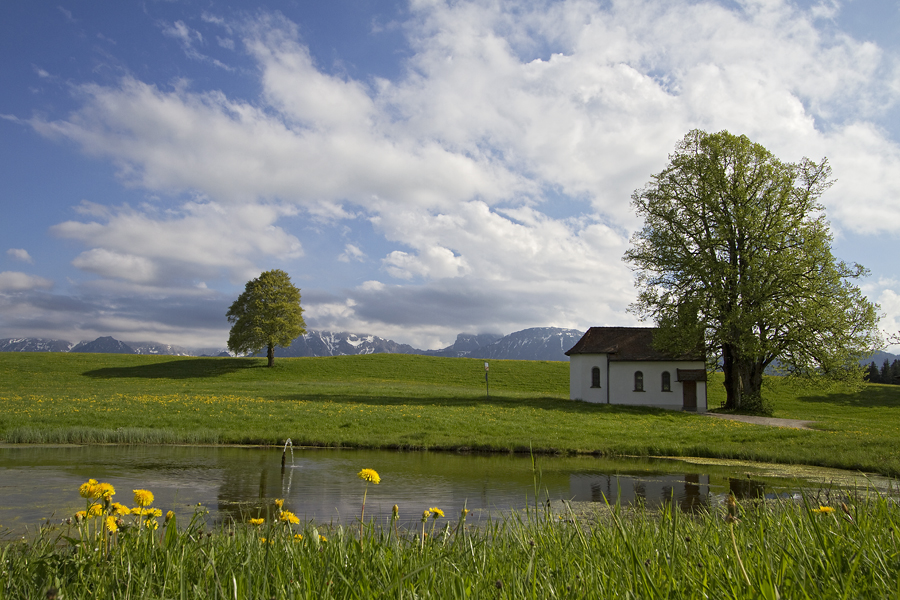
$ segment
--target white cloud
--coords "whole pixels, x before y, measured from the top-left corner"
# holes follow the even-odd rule
[[[366,257],[365,253],[356,245],[347,243],[345,246],[344,252],[339,255],[338,259],[340,262],[363,261]]]
[[[77,268],[111,278],[116,278],[139,283],[151,282],[157,279],[158,271],[152,260],[141,256],[114,252],[103,248],[95,248],[81,254],[73,260],[72,264]]]
[[[869,298],[880,305],[881,311],[881,319],[879,325],[887,342],[895,342],[887,348],[887,352],[900,353],[900,281],[882,278],[877,280],[868,282],[861,287]]]
[[[17,248],[11,248],[7,250],[7,254],[13,258],[17,260],[31,264],[34,263],[33,259],[27,251],[28,250]]]
[[[195,41],[202,43],[203,39],[200,32],[187,26],[184,22],[179,20],[170,25],[165,23],[162,28],[163,35],[179,40],[185,48],[190,48]]]
[[[191,59],[207,62],[227,71],[233,71],[232,67],[228,66],[217,59],[212,58],[198,51],[196,47],[198,45],[202,46],[205,43],[201,32],[188,26],[183,21],[179,20],[171,24],[165,23],[161,24],[162,33],[167,36],[177,40],[180,44],[187,57]],[[222,38],[217,38],[220,46],[226,47],[231,40],[226,40],[224,44]],[[216,23],[204,17],[203,21]]]
[[[203,15],[203,21],[226,29],[259,66],[260,97],[239,100],[220,92],[164,88],[129,77],[114,85],[83,85],[78,88],[79,108],[65,119],[29,121],[41,133],[74,141],[88,153],[114,161],[124,181],[150,190],[205,198],[170,209],[116,209],[84,205],[85,220],[57,224],[53,233],[88,246],[75,265],[105,277],[153,287],[183,280],[245,279],[262,257],[301,257],[300,240],[278,223],[301,210],[320,223],[366,218],[389,245],[378,258],[388,282],[367,283],[349,291],[350,301],[335,300],[309,312],[310,320],[428,341],[463,327],[501,329],[547,324],[576,327],[633,322],[624,311],[634,295],[632,275],[620,260],[630,232],[639,226],[629,204],[630,194],[662,168],[678,140],[693,127],[747,134],[785,160],[829,156],[839,182],[823,199],[837,229],[900,234],[900,145],[878,123],[900,98],[899,57],[821,25],[835,9],[827,2],[805,11],[786,1],[728,3],[650,0],[604,3],[581,0],[554,2],[411,2],[406,30],[411,52],[403,75],[392,81],[333,75],[321,67],[285,17],[268,15],[233,28],[218,17]],[[189,52],[204,41],[200,33],[179,20],[163,29]],[[360,249],[385,246],[347,244],[336,261],[351,264],[367,257]]]
[[[0,272],[0,293],[17,292],[28,291],[38,289],[49,289],[53,287],[53,282],[44,278],[20,272],[10,271]]]
[[[68,221],[50,228],[56,236],[80,241],[91,248],[72,261],[74,266],[105,277],[150,285],[174,285],[190,279],[216,277],[224,273],[232,282],[243,281],[259,273],[254,260],[266,257],[294,258],[302,256],[302,247],[298,239],[273,224],[280,218],[294,214],[294,209],[285,206],[258,204],[225,207],[213,202],[194,201],[171,210],[146,212],[126,207],[104,210],[105,216],[98,213],[94,204],[81,205],[87,213],[102,219],[88,222]]]

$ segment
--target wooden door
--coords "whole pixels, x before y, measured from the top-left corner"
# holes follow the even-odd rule
[[[696,381],[682,381],[683,391],[683,410],[688,411],[697,411],[697,396]]]

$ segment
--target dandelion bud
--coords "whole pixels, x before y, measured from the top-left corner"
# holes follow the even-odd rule
[[[422,522],[425,523],[431,515],[431,514],[430,510],[425,510],[422,515]]]
[[[399,507],[396,503],[392,508],[392,519],[394,519],[395,520],[399,518]]]
[[[726,501],[727,509],[727,515],[725,520],[729,523],[733,523],[738,521],[738,507],[736,499],[733,494],[729,494],[729,495]]]

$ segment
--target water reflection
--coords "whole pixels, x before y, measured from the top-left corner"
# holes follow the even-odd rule
[[[84,508],[77,487],[91,477],[111,483],[119,491],[115,499],[130,505],[132,489],[143,488],[155,492],[157,506],[189,518],[198,502],[210,510],[211,521],[242,520],[272,512],[275,498],[285,498],[285,507],[302,518],[323,522],[352,522],[359,514],[364,486],[356,474],[363,468],[373,468],[381,474],[382,484],[369,487],[366,514],[384,522],[389,518],[393,504],[399,504],[403,522],[415,523],[425,508],[438,505],[452,519],[463,508],[502,511],[534,504],[536,489],[540,500],[568,500],[630,504],[639,503],[652,508],[671,502],[690,513],[709,508],[711,500],[730,492],[743,499],[810,485],[806,482],[762,477],[729,469],[690,465],[679,461],[624,459],[606,460],[593,457],[537,457],[534,470],[530,457],[517,455],[462,455],[448,453],[295,449],[292,463],[281,464],[282,448],[143,446],[0,446],[0,527],[19,531],[52,516],[56,521]]]
[[[637,504],[651,508],[657,508],[665,504],[674,503],[684,512],[696,512],[709,508],[711,495],[710,476],[695,473],[667,474],[645,474],[634,476],[619,474],[574,474],[570,476],[570,487],[572,498],[577,501],[608,502],[613,505],[617,500],[623,504]]]

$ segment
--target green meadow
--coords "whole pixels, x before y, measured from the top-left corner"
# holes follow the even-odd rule
[[[490,397],[486,397],[483,361],[407,355],[375,355],[314,358],[279,358],[274,368],[265,368],[265,359],[42,353],[1,353],[0,362],[0,440],[10,443],[175,443],[282,444],[290,437],[295,445],[443,450],[548,452],[648,456],[695,456],[825,466],[900,476],[900,386],[868,385],[861,390],[804,388],[781,378],[768,378],[765,390],[777,417],[814,420],[812,431],[769,427],[678,412],[569,401],[567,362],[490,360]],[[720,406],[724,395],[720,375],[712,375],[709,384],[710,408]]]
[[[865,489],[820,505],[812,500],[727,503],[696,514],[586,503],[575,507],[538,505],[473,528],[463,514],[443,514],[439,507],[427,510],[420,525],[403,527],[369,520],[342,525],[302,522],[272,500],[264,519],[226,522],[211,528],[200,505],[190,522],[179,522],[137,489],[130,509],[127,490],[107,499],[88,484],[71,492],[85,497],[85,511],[61,522],[47,522],[28,537],[0,542],[0,599],[27,598],[706,598],[900,598],[900,515],[896,499]],[[900,472],[897,433],[900,429],[900,394],[895,386],[870,385],[859,391],[847,389],[814,390],[777,378],[766,381],[766,391],[777,416],[816,421],[813,431],[767,427],[685,413],[569,402],[567,363],[491,360],[490,397],[485,395],[483,361],[398,355],[281,359],[269,370],[262,359],[150,357],[146,356],[0,353],[0,440],[10,443],[254,443],[355,447],[721,457],[840,467],[897,476]],[[710,380],[711,407],[722,404],[721,378]],[[361,506],[368,484],[359,481]]]

